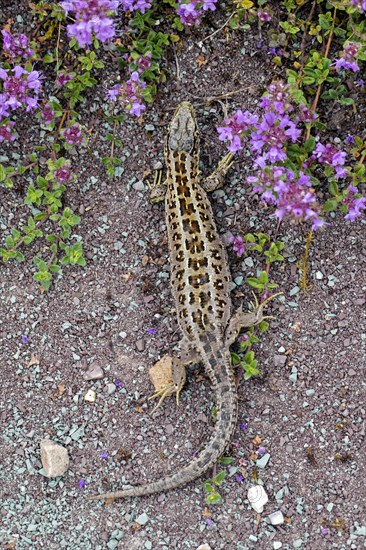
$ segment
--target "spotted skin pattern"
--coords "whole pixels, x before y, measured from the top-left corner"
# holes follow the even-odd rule
[[[224,177],[232,163],[231,155],[225,156],[212,176],[201,183],[199,173],[199,137],[195,114],[191,103],[183,102],[178,108],[172,120],[165,144],[165,159],[167,170],[167,178],[162,187],[165,198],[166,218],[171,269],[171,285],[180,327],[184,335],[183,340],[186,355],[199,360],[203,365],[215,392],[217,419],[214,432],[204,449],[183,469],[167,477],[148,484],[91,497],[93,499],[111,499],[147,495],[172,489],[188,483],[197,478],[215,464],[232,437],[237,422],[237,393],[229,348],[241,327],[253,326],[263,320],[262,305],[253,313],[238,312],[231,319],[230,276],[225,249],[219,237],[210,203],[205,190],[205,182],[210,191],[222,185]]]

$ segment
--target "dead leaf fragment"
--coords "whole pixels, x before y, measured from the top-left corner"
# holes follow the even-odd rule
[[[39,359],[32,353],[31,358],[27,365],[26,364],[26,368],[28,368],[32,366],[40,363]]]

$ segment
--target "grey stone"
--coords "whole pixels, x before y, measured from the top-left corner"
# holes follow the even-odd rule
[[[49,439],[42,439],[40,445],[40,451],[42,464],[45,472],[45,475],[50,478],[54,478],[63,475],[67,470],[69,466],[69,458],[67,449]]]

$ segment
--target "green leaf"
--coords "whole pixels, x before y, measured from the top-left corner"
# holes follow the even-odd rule
[[[328,186],[329,192],[330,194],[334,196],[338,196],[339,194],[339,189],[337,184],[335,181],[331,181]]]
[[[6,173],[5,168],[1,163],[0,166],[0,182],[4,181],[6,177]]]
[[[311,153],[314,150],[316,143],[315,137],[311,136],[304,144],[304,149],[307,153]]]
[[[268,322],[264,320],[265,321],[261,321],[258,326],[260,332],[262,333],[266,331],[269,327],[269,323]]]
[[[240,364],[240,360],[241,362],[239,355],[238,356],[235,352],[231,352],[231,358],[233,366]]]
[[[236,460],[232,457],[221,457],[218,462],[223,465],[228,465],[234,462]]]
[[[212,493],[214,491],[214,487],[210,481],[205,481],[203,485],[204,491],[208,493]]]
[[[337,208],[338,202],[336,199],[329,199],[325,202],[324,206],[324,210],[327,212],[333,211]]]
[[[213,481],[214,481],[215,485],[220,486],[222,482],[225,478],[226,476],[226,472],[224,471],[220,471],[215,477]]]
[[[217,493],[210,493],[206,498],[206,503],[209,505],[220,503],[222,502],[222,497]]]
[[[5,187],[7,188],[11,188],[15,185],[14,184],[11,178],[6,178],[4,182]]]
[[[259,290],[262,290],[264,285],[257,279],[253,277],[248,277],[246,280],[246,281],[248,285]]]

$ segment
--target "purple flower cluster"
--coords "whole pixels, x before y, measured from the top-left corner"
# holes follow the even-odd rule
[[[179,6],[177,12],[183,24],[188,25],[197,25],[200,21],[204,11],[210,10],[213,11],[216,9],[217,0],[179,0],[178,3]]]
[[[143,102],[143,91],[146,87],[146,83],[141,78],[142,73],[150,67],[151,63],[151,53],[147,52],[145,55],[140,57],[136,62],[137,70],[132,72],[129,79],[124,84],[117,84],[107,91],[106,95],[111,101],[116,101],[117,97],[128,113],[139,117],[146,108]]]
[[[358,193],[357,187],[350,185],[348,189],[348,196],[343,200],[343,204],[347,205],[348,209],[348,212],[344,218],[352,222],[356,220],[360,216],[362,215],[362,210],[366,210],[366,198],[359,195],[356,197]]]
[[[46,104],[43,109],[41,113],[41,117],[43,118],[47,125],[51,123],[53,119],[55,114],[50,105],[48,104]]]
[[[233,250],[239,258],[244,254],[247,248],[254,245],[254,243],[248,242],[244,242],[241,236],[235,236],[231,235],[229,238],[229,242],[232,244]]]
[[[60,87],[61,87],[67,84],[73,78],[71,74],[68,74],[62,73],[60,74],[59,74],[57,79],[56,81],[56,85]]]
[[[4,141],[14,141],[15,137],[12,133],[12,129],[14,126],[14,122],[10,121],[6,122],[5,121],[2,125],[0,122],[0,143]]]
[[[70,145],[74,145],[74,144],[83,142],[84,141],[84,137],[82,135],[80,127],[78,123],[71,124],[68,128],[61,131],[61,134]]]
[[[315,158],[319,161],[317,162],[333,167],[335,171],[335,175],[336,179],[343,178],[348,174],[348,170],[344,166],[346,159],[347,153],[343,151],[338,150],[336,147],[329,143],[324,145],[318,142],[315,149],[314,149],[312,157],[309,158],[309,162]]]
[[[350,4],[355,6],[357,10],[361,13],[362,13],[366,12],[366,0],[350,0]]]
[[[121,0],[120,5],[121,3],[122,10],[127,11],[127,10],[132,12],[138,10],[142,11],[140,12],[145,14],[145,10],[150,8],[151,6],[151,1],[139,0]]]
[[[74,37],[81,48],[91,44],[93,35],[102,42],[106,42],[115,36],[114,20],[109,15],[112,13],[116,13],[121,0],[66,0],[59,3],[67,15],[71,12],[75,18],[76,22],[67,26],[67,32],[68,36]]]
[[[5,29],[1,31],[3,38],[3,49],[8,55],[12,59],[32,57],[33,53],[32,48],[29,48],[29,42],[27,37],[23,34],[18,35],[13,35]]]
[[[361,44],[353,42],[348,42],[344,47],[343,51],[340,58],[333,64],[337,72],[340,72],[341,69],[349,70],[349,69],[357,73],[360,69],[357,62],[357,56],[359,51],[361,47]]]
[[[310,176],[300,171],[298,175],[282,166],[272,165],[260,170],[257,176],[248,177],[248,182],[254,184],[253,190],[260,193],[265,201],[276,206],[275,214],[280,221],[287,216],[297,219],[309,220],[312,221],[312,229],[314,230],[325,225],[325,223],[319,216],[320,209],[316,199],[314,191],[311,185]]]
[[[270,14],[264,11],[258,11],[257,14],[259,20],[264,22],[268,22],[271,21],[272,18],[271,18]]]
[[[324,221],[319,217],[320,209],[311,185],[310,177],[301,171],[297,174],[292,170],[286,168],[282,165],[287,159],[286,145],[290,143],[294,143],[300,138],[301,130],[296,126],[301,120],[300,116],[291,115],[294,111],[290,93],[289,86],[280,81],[274,81],[269,86],[267,92],[260,102],[264,113],[260,117],[247,111],[243,114],[240,110],[225,122],[227,126],[218,128],[220,140],[230,139],[229,151],[233,152],[237,151],[243,147],[242,141],[244,138],[254,156],[254,164],[257,174],[248,178],[248,182],[254,184],[254,191],[260,193],[263,200],[276,206],[275,215],[281,220],[287,216],[297,219],[311,220],[313,230],[324,225]],[[310,114],[304,114],[303,118],[310,118]]]
[[[58,183],[61,185],[69,181],[73,178],[73,175],[71,171],[71,167],[69,161],[62,166],[54,171],[54,175],[56,178]]]
[[[301,168],[295,171],[292,163],[288,167],[287,146],[298,141],[302,131],[297,125],[314,120],[315,114],[302,104],[295,110],[290,93],[289,86],[279,80],[270,84],[260,103],[263,112],[261,116],[239,110],[225,121],[225,126],[217,128],[220,141],[229,140],[230,144],[228,148],[233,154],[243,148],[243,144],[247,145],[253,154],[253,163],[256,173],[247,179],[253,186],[253,190],[261,195],[262,199],[276,207],[275,214],[279,220],[289,217],[295,220],[311,221],[313,230],[326,225],[321,216],[321,209],[316,197],[308,171],[315,165],[325,165],[324,171],[327,177],[332,175],[336,180],[347,177],[350,170],[345,165],[348,154],[330,143],[323,144],[318,140],[310,156],[302,162]],[[341,203],[347,207],[348,214],[344,217],[353,222],[366,208],[366,197],[357,194],[357,188],[349,186],[347,195]],[[246,243],[239,237],[231,237],[230,241],[239,258],[244,252]]]

